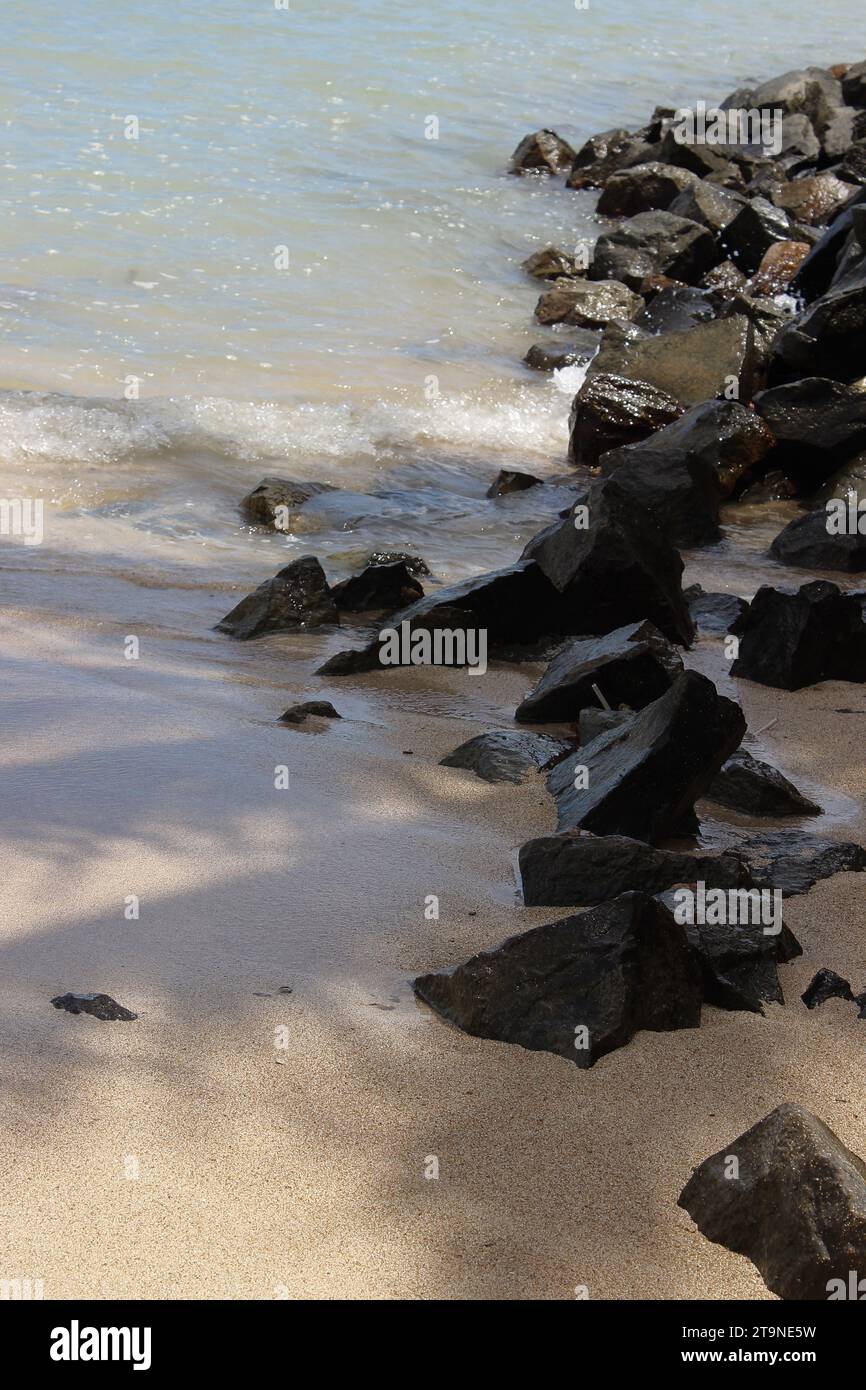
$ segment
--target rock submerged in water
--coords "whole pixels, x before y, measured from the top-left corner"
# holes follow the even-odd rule
[[[520,471],[503,469],[487,490],[486,497],[495,498],[526,490],[542,484],[542,479]]]
[[[540,770],[570,749],[572,745],[563,740],[544,735],[512,730],[505,730],[479,735],[463,743],[450,754],[440,760],[442,766],[468,769],[474,772],[481,780],[492,783],[521,783],[531,771]]]
[[[337,490],[325,483],[270,476],[263,479],[240,503],[241,509],[250,521],[258,525],[275,526],[279,529],[286,529],[284,525],[278,525],[283,510],[288,513],[297,510],[313,497],[324,492]]]
[[[750,1259],[756,1266],[770,1290],[786,1300],[816,1300],[847,1297],[850,1271],[862,1271],[866,1239],[866,1167],[821,1120],[799,1105],[785,1103],[695,1168],[677,1203],[686,1210],[706,1238]]]
[[[691,617],[699,631],[719,635],[724,635],[735,630],[736,625],[742,620],[749,607],[748,601],[736,595],[705,592],[700,584],[694,584],[684,591]]]
[[[216,629],[240,640],[247,640],[264,634],[314,628],[326,624],[338,624],[338,613],[323,569],[316,556],[305,556],[289,564],[243,599],[216,625]]]
[[[822,808],[800,793],[796,787],[776,769],[755,758],[744,749],[739,749],[724,764],[705,793],[706,799],[740,812],[756,816],[780,817],[822,814]]]
[[[340,715],[331,702],[325,701],[308,701],[290,706],[280,717],[278,722],[295,725],[304,723],[309,716],[314,716],[319,718],[340,719]]]
[[[625,1045],[639,1030],[662,1031],[699,1027],[701,1007],[701,971],[683,928],[662,903],[642,893],[627,893],[603,905],[513,937],[451,970],[424,975],[413,981],[416,993],[449,1021],[471,1035],[558,1054],[586,1070],[605,1054]]]
[[[550,129],[542,129],[524,137],[512,155],[509,172],[520,175],[528,173],[559,173],[571,168],[575,158],[575,152],[567,142]]]
[[[678,676],[668,691],[622,726],[611,730],[558,764],[549,775],[548,786],[557,803],[559,830],[583,828],[599,835],[619,834],[653,843],[676,834],[721,767],[740,744],[747,726],[740,706],[720,695],[711,681],[693,670]]]
[[[423,588],[405,561],[399,560],[392,563],[369,564],[362,573],[334,585],[330,593],[338,612],[383,612],[405,607],[424,596]]]
[[[802,586],[797,593],[765,586],[758,590],[739,628],[739,654],[732,667],[732,674],[766,685],[788,690],[797,690],[824,680],[846,680],[860,682],[866,680],[866,630],[860,596],[843,593],[830,581],[817,580]]]
[[[866,534],[828,529],[832,519],[827,508],[823,506],[793,519],[772,542],[769,553],[780,563],[800,568],[852,573],[866,573]]]
[[[537,686],[521,703],[514,715],[518,722],[533,723],[574,722],[584,706],[600,704],[594,687],[598,686],[610,706],[625,704],[636,710],[658,698],[683,669],[682,659],[670,642],[648,621],[623,626],[602,637],[577,639],[567,643],[553,659]]]
[[[110,996],[102,993],[88,994],[68,993],[52,998],[51,1003],[56,1008],[75,1015],[84,1013],[103,1021],[135,1021],[138,1015],[122,1006]]]

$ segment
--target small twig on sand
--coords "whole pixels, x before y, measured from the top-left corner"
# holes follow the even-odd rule
[[[776,717],[757,730],[753,731],[753,736],[757,736],[765,732],[778,722],[778,717]]]

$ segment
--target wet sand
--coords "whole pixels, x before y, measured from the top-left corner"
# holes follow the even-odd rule
[[[558,1057],[464,1036],[414,1001],[410,979],[566,911],[522,908],[513,871],[519,844],[554,827],[553,805],[540,779],[494,788],[437,761],[472,734],[505,725],[540,668],[493,666],[484,679],[439,669],[379,673],[326,683],[311,672],[343,639],[315,636],[235,643],[208,630],[226,608],[225,593],[151,589],[103,578],[99,611],[126,615],[122,621],[90,620],[90,580],[34,577],[14,565],[3,571],[8,600],[2,620],[4,870],[0,935],[2,1277],[43,1279],[46,1298],[360,1298],[571,1299],[582,1284],[593,1298],[772,1298],[750,1262],[704,1240],[675,1201],[693,1166],[785,1099],[803,1103],[866,1156],[866,1029],[853,1007],[834,1000],[810,1014],[798,996],[822,965],[866,986],[862,877],[842,874],[785,905],[805,956],[779,969],[788,1006],[769,1006],[766,1018],[705,1008],[701,1029],[639,1036],[586,1073]],[[806,826],[836,838],[864,838],[862,737],[866,708],[862,687],[832,683],[793,694],[737,683],[751,729],[778,720],[753,746],[831,810]],[[140,1015],[135,1023],[105,1023],[51,1009],[51,996],[71,990],[107,992]],[[330,698],[345,718],[313,732],[274,724],[285,705],[304,698]],[[700,641],[688,660],[729,689],[719,641]],[[713,556],[689,567],[687,581],[712,578]],[[139,635],[141,659],[124,660],[123,638]],[[424,920],[426,895],[440,897],[440,921]],[[140,919],[123,918],[128,894],[140,897]],[[289,766],[289,790],[274,789],[276,766]],[[438,1158],[439,1180],[424,1179],[430,1155]]]

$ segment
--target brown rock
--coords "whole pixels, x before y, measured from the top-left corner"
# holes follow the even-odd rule
[[[840,209],[855,190],[853,185],[845,183],[829,171],[812,176],[794,180],[772,193],[772,202],[778,207],[789,213],[795,220],[815,225],[829,221],[833,213]]]
[[[785,292],[811,249],[807,243],[792,240],[775,243],[768,248],[763,257],[758,271],[749,284],[748,291],[754,297],[764,296],[769,297]]]

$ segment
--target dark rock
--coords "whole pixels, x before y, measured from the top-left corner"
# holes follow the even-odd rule
[[[696,175],[679,167],[657,163],[647,163],[614,173],[607,181],[596,208],[599,215],[614,217],[629,217],[645,211],[667,209],[678,195],[698,182]]]
[[[773,541],[769,551],[775,559],[784,564],[805,569],[855,573],[866,572],[866,518],[863,518],[864,535],[858,532],[850,534],[846,531],[839,533],[831,515],[832,507],[841,505],[832,501],[825,506],[794,518]],[[833,524],[833,530],[827,530]]]
[[[687,286],[671,286],[662,289],[654,295],[637,317],[636,324],[653,334],[686,331],[698,324],[713,319],[715,310],[705,290]]]
[[[518,858],[526,906],[592,906],[633,890],[655,895],[676,884],[703,881],[710,888],[737,888],[750,886],[751,877],[743,861],[734,853],[692,855],[661,850],[621,835],[597,836],[580,832],[564,832],[531,840],[522,846]]]
[[[372,552],[366,562],[368,566],[391,565],[402,562],[413,576],[417,577],[430,575],[430,571],[425,561],[421,557],[409,555],[405,552]]]
[[[866,395],[839,382],[819,377],[806,378],[761,392],[755,398],[755,409],[766,422],[779,444],[774,462],[811,489],[824,480],[845,461],[866,447]]]
[[[352,577],[334,586],[331,592],[334,603],[339,611],[353,612],[392,611],[404,607],[422,597],[425,591],[403,560],[389,564],[370,565],[360,574]]]
[[[796,162],[794,167],[804,167],[816,163],[821,154],[821,145],[810,118],[801,112],[783,117],[780,158],[793,158]]]
[[[857,185],[866,184],[866,139],[857,139],[846,152],[843,160],[837,167],[836,171],[839,177],[847,183]]]
[[[417,994],[441,1014],[470,1035],[514,1043],[530,1050],[550,1051],[588,1069],[602,1056],[624,1045],[640,1030],[661,1031],[700,1026],[701,975],[684,930],[662,904],[642,893],[629,893],[593,909],[510,938],[493,950],[476,956],[452,971],[425,975],[413,982]]]
[[[825,503],[831,499],[842,500],[859,500],[866,497],[866,449],[856,454],[831,475],[814,497],[815,502]]]
[[[790,223],[787,215],[764,198],[758,197],[747,203],[725,227],[719,236],[719,243],[725,253],[742,270],[748,275],[754,275],[759,269],[762,260],[770,246],[777,242],[787,241],[791,239]]]
[[[808,243],[796,241],[780,241],[770,246],[762,258],[758,271],[749,283],[749,293],[758,296],[772,296],[786,292],[791,284],[810,249]]]
[[[757,592],[744,619],[741,631],[738,657],[732,668],[732,674],[777,688],[796,690],[823,680],[866,681],[866,628],[858,596],[841,593],[836,585],[819,579],[803,586],[795,593],[763,585]]]
[[[250,521],[258,525],[273,526],[283,517],[278,516],[278,509],[284,509],[288,512],[296,511],[312,497],[335,489],[328,484],[275,477],[266,477],[240,503],[241,509]],[[279,525],[277,529],[286,530],[286,525]]]
[[[702,279],[700,283],[702,287],[707,289],[738,290],[742,289],[749,283],[746,275],[736,267],[732,261],[726,260],[708,272]]]
[[[609,233],[603,234],[597,241],[590,270],[590,277],[596,280],[615,279],[638,291],[647,276],[663,275],[687,284],[695,284],[720,259],[711,233],[707,227],[665,211],[654,211],[639,214]]]
[[[593,688],[598,685],[609,705],[626,704],[633,709],[641,708],[663,694],[684,667],[677,651],[650,622],[636,622],[599,637],[579,638],[567,643],[554,658],[538,685],[517,709],[515,719],[525,723],[545,723],[576,720],[581,709],[601,703]]]
[[[315,556],[305,556],[289,564],[243,599],[216,625],[216,629],[244,641],[267,633],[310,628],[338,622],[338,614],[322,567]]]
[[[691,670],[678,676],[669,690],[620,728],[611,730],[557,765],[549,775],[548,786],[557,801],[558,829],[582,828],[597,834],[621,834],[655,843],[677,831],[696,800],[704,794],[719,769],[740,744],[747,725],[737,704],[720,696],[710,680]],[[588,770],[585,778],[577,770],[583,766]]]
[[[788,477],[780,470],[769,470],[760,481],[750,484],[737,500],[742,504],[761,505],[770,501],[789,500],[797,496],[797,487],[794,481]]]
[[[587,706],[581,709],[578,716],[578,740],[581,745],[593,741],[598,735],[611,729],[620,726],[632,717],[632,711],[623,709],[609,710],[598,707]]]
[[[542,295],[536,306],[535,317],[541,323],[547,325],[566,323],[586,327],[599,327],[613,319],[631,319],[643,306],[644,300],[624,285],[612,280],[602,281],[557,281],[554,288]]]
[[[771,1292],[790,1300],[828,1300],[836,1289],[848,1290],[850,1272],[859,1270],[866,1241],[866,1166],[818,1119],[798,1105],[784,1104],[696,1168],[678,1200],[707,1238],[753,1261]],[[736,1175],[732,1176],[732,1157],[737,1160]]]
[[[647,618],[670,640],[687,646],[694,634],[681,589],[682,560],[665,535],[646,518],[635,515],[631,501],[612,478],[593,482],[582,505],[586,510],[574,520],[589,519],[586,528],[578,527],[568,517],[541,532],[528,544],[523,558],[534,561],[587,634],[602,633]]]
[[[814,66],[803,69],[792,70],[776,78],[768,80],[754,90],[751,105],[759,110],[780,111],[787,115],[804,113],[815,125],[827,103],[837,106],[842,103],[843,91],[840,83],[827,70]]]
[[[562,740],[543,735],[513,730],[507,730],[480,735],[465,742],[439,762],[444,766],[469,769],[482,780],[491,783],[521,783],[530,771],[542,769],[554,759],[570,749],[572,745]]]
[[[745,835],[733,848],[746,861],[756,886],[780,889],[785,897],[806,893],[816,882],[842,872],[863,872],[866,868],[866,850],[853,843],[833,842],[800,830],[779,830]]]
[[[575,189],[603,187],[609,177],[618,170],[652,158],[651,147],[643,138],[631,136],[625,129],[619,128],[591,137],[577,153],[567,180],[568,187]]]
[[[742,181],[735,166],[729,158],[727,147],[711,146],[705,143],[681,143],[677,140],[675,130],[670,128],[659,143],[658,160],[692,171],[700,180],[713,179],[722,186],[726,185],[731,187],[742,186]]]
[[[772,200],[775,205],[789,214],[790,218],[813,225],[831,220],[834,213],[844,206],[853,191],[853,186],[843,182],[831,172],[824,172],[813,176],[797,179],[785,185],[775,193]]]
[[[732,755],[713,780],[705,794],[708,800],[749,815],[778,817],[821,814],[821,807],[806,797],[775,768],[757,759],[741,748]]]
[[[521,268],[533,278],[554,280],[560,278],[578,277],[585,274],[585,268],[579,267],[575,257],[555,247],[547,247],[532,254],[521,263]]]
[[[861,62],[850,67],[842,80],[841,87],[843,100],[850,106],[862,108],[866,106],[866,62]]]
[[[745,316],[753,328],[754,380],[751,393],[763,386],[773,347],[780,330],[793,320],[790,309],[767,297],[756,298],[745,292],[736,290],[713,290],[710,295],[717,307],[717,318],[722,320],[731,317]]]
[[[595,467],[602,454],[614,448],[645,438],[683,413],[684,406],[670,394],[646,382],[633,380],[616,373],[594,373],[585,380],[574,398],[569,422],[570,430],[569,457],[575,464]]]
[[[825,375],[847,382],[859,380],[866,372],[866,257],[838,280],[799,317],[783,330],[776,341],[775,350],[784,365],[802,375]]]
[[[575,329],[570,332],[568,346],[557,343],[532,345],[523,359],[526,365],[535,370],[552,371],[576,364],[588,363],[598,350],[600,339],[598,331]]]
[[[802,296],[808,304],[812,303],[828,290],[836,273],[839,260],[853,227],[853,209],[866,199],[866,188],[861,188],[850,198],[848,208],[840,213],[826,230],[805,259],[792,285],[793,292]]]
[[[502,469],[485,494],[489,498],[495,498],[526,490],[542,483],[543,480],[532,475],[516,470]]]
[[[671,203],[668,210],[673,214],[690,220],[705,226],[714,234],[720,233],[746,204],[747,200],[739,193],[714,184],[698,181],[686,187]]]
[[[68,993],[53,998],[51,1002],[55,1008],[74,1014],[88,1014],[102,1021],[133,1021],[139,1016],[122,1006],[110,996],[101,993],[91,994]]]
[[[862,136],[864,128],[864,113],[842,106],[831,111],[822,129],[821,142],[824,158],[832,163],[842,158],[850,147]],[[834,172],[839,173],[838,168]]]
[[[640,337],[617,346],[603,341],[600,352],[590,365],[587,381],[598,374],[623,376],[634,381],[646,382],[686,405],[706,401],[737,389],[740,399],[750,399],[758,365],[753,329],[750,320],[742,313],[726,319],[703,323],[685,332],[670,332],[657,336]]]
[[[292,705],[280,716],[279,722],[296,725],[304,723],[308,716],[314,716],[323,718],[340,719],[340,715],[329,701],[309,701],[303,703]]]
[[[571,146],[550,129],[543,129],[524,137],[512,155],[509,173],[521,175],[527,173],[558,173],[569,169],[575,158],[575,154]]]
[[[717,593],[706,593],[698,583],[685,590],[684,594],[689,606],[690,614],[699,631],[720,635],[727,634],[748,609],[749,605],[747,601],[736,595]]]
[[[807,1008],[811,1010],[832,998],[838,998],[846,1001],[855,1002],[855,998],[849,982],[830,969],[824,968],[816,973],[805,991],[801,997]]]

